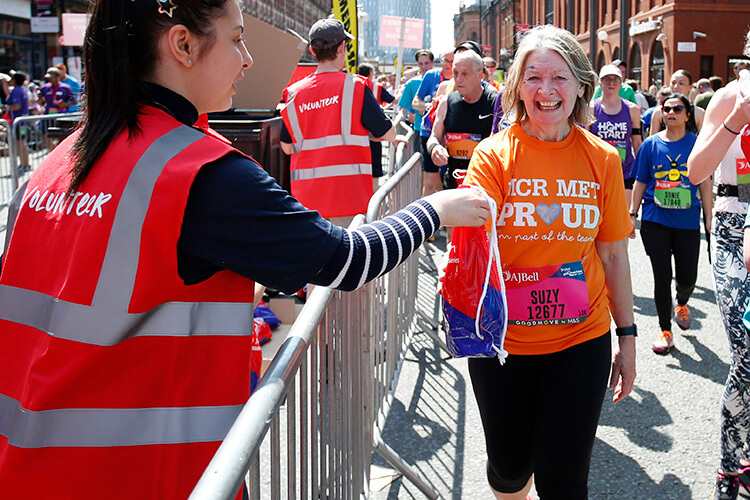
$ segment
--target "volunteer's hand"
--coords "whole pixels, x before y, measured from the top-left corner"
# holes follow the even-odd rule
[[[437,145],[439,146],[434,147],[432,151],[431,158],[433,162],[436,166],[443,166],[447,165],[449,159],[449,155],[447,149],[441,145]]]
[[[635,239],[636,237],[636,217],[632,215],[631,216],[632,229],[629,237],[631,239]]]
[[[397,145],[401,143],[405,144],[409,142],[406,136],[404,135],[395,135],[397,136],[393,139],[392,144]]]
[[[635,340],[635,336],[623,336],[618,338],[618,346],[613,356],[611,374],[609,384],[609,388],[615,391],[613,398],[614,403],[621,401],[629,395],[633,388],[636,375],[636,363]]]
[[[441,225],[448,226],[460,226],[475,227],[483,225],[488,219],[490,215],[489,206],[484,196],[476,190],[472,189],[454,189],[440,191],[424,198],[436,209],[440,219]]]

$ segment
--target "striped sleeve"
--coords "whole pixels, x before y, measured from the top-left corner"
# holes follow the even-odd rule
[[[440,223],[438,214],[430,204],[423,200],[418,200],[396,213],[381,220],[361,226],[355,230],[345,230],[342,240],[329,261],[317,275],[312,283],[347,291],[355,290],[367,282],[389,271],[405,260],[436,232]]]

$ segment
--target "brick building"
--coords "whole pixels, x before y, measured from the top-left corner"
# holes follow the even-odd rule
[[[255,17],[284,31],[291,29],[306,39],[310,28],[317,20],[330,16],[332,10],[332,5],[330,1],[320,0],[243,0],[246,12]],[[301,60],[314,63],[314,58],[309,51],[305,51]],[[253,48],[250,48],[252,54]]]
[[[615,59],[624,59],[628,64],[628,77],[640,80],[643,86],[663,84],[675,69],[686,69],[696,78],[718,75],[726,81],[735,78],[731,68],[737,59],[742,59],[743,36],[750,26],[750,2],[746,0],[485,0],[481,3],[473,1],[482,25],[477,31],[479,43],[492,46],[491,54],[507,67],[524,30],[531,26],[549,24],[565,28],[574,33],[597,69]],[[457,27],[465,10],[467,16],[472,9],[465,5],[457,17]]]

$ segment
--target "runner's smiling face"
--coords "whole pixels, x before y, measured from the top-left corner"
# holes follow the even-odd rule
[[[531,52],[526,60],[520,92],[520,98],[524,105],[528,118],[529,126],[543,128],[549,131],[557,128],[562,130],[570,127],[570,118],[575,107],[577,98],[583,95],[584,87],[576,78],[564,59],[557,52],[550,50],[543,52]]]

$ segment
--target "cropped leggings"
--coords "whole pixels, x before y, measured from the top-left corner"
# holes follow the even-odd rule
[[[717,304],[719,308],[729,342],[731,354],[731,363],[722,399],[721,412],[721,468],[729,472],[738,471],[740,458],[750,460],[750,450],[748,444],[750,428],[750,339],[742,321],[743,314],[750,302],[750,278],[743,260],[743,233],[744,215],[735,213],[717,212],[713,218],[712,229],[712,258]]]
[[[472,358],[468,360],[470,374],[483,425],[488,456],[487,472],[490,485],[494,490],[504,493],[512,493],[522,490],[533,473],[537,491],[542,500],[586,500],[588,491],[587,485],[591,454],[611,364],[611,335],[606,334],[556,353],[537,355],[510,355],[502,367],[496,358]]]
[[[700,229],[679,229],[644,220],[641,224],[640,234],[646,252],[650,259],[653,271],[654,281],[654,297],[660,329],[671,331],[671,321],[673,309],[671,285],[672,277],[672,257],[674,257],[674,274],[676,282],[677,300],[678,305],[686,305],[694,289],[697,277],[698,263],[700,244]]]

